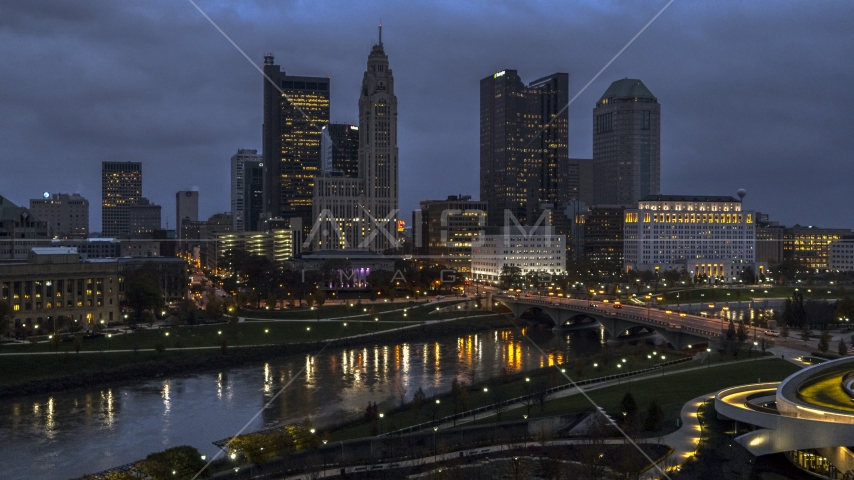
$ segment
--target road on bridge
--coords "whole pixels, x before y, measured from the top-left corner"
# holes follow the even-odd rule
[[[504,294],[499,291],[493,293],[498,299],[526,304],[559,307],[564,306],[580,312],[588,312],[594,315],[611,315],[635,320],[646,323],[679,328],[703,334],[710,337],[716,337],[728,327],[728,320],[721,318],[711,318],[703,316],[690,314],[669,309],[665,310],[646,306],[627,304],[622,304],[620,308],[615,308],[614,303],[592,300],[542,296],[537,295],[527,296],[515,296],[515,294]],[[747,328],[751,336],[757,339],[762,332],[756,328]]]

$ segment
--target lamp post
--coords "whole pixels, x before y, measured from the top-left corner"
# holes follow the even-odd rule
[[[434,426],[433,428],[434,434],[434,464],[436,463],[437,459],[437,454],[436,437],[438,426]]]

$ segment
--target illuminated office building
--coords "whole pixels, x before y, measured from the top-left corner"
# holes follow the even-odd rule
[[[597,102],[593,112],[593,152],[595,193],[594,200],[596,204],[635,204],[641,199],[660,192],[660,106],[656,98],[640,80],[627,78],[613,82]]]
[[[471,196],[455,196],[442,200],[430,200],[420,202],[420,209],[413,212],[413,232],[415,244],[414,253],[420,257],[429,265],[441,265],[459,272],[470,272],[472,247],[477,244],[486,224],[486,202],[472,201]]]
[[[266,218],[301,218],[304,225],[311,225],[314,178],[320,171],[322,128],[329,123],[330,107],[330,79],[326,77],[289,76],[274,64],[274,57],[269,54],[264,57],[264,77],[262,142],[264,177],[264,213]]]
[[[824,228],[813,226],[804,226],[796,225],[792,227],[786,227],[783,232],[783,259],[793,261],[809,269],[824,270],[830,268],[830,246],[844,237],[851,236],[853,232],[849,229]]]
[[[128,207],[140,202],[142,186],[142,171],[140,162],[102,162],[102,236],[115,237],[127,235],[129,230],[129,216]]]
[[[523,225],[534,225],[541,214],[540,205],[547,204],[563,207],[572,197],[571,184],[578,184],[578,179],[570,180],[570,165],[568,155],[568,109],[564,109],[568,102],[568,74],[558,73],[539,79],[525,87],[516,70],[503,70],[480,80],[480,200],[487,202],[489,225],[503,226],[505,211],[509,211]]]
[[[742,272],[750,268],[757,274],[762,272],[764,265],[756,263],[755,256],[756,234],[753,211],[743,211],[741,201],[732,197],[724,196],[707,197],[701,196],[652,195],[644,198],[633,208],[624,210],[624,266],[626,271],[683,271],[692,276],[705,276],[716,281],[728,283],[737,282]]]

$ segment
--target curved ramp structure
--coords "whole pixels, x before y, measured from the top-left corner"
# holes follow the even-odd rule
[[[766,383],[746,385],[725,389],[715,395],[715,408],[718,414],[733,420],[756,426],[757,430],[739,436],[735,440],[757,456],[783,452],[817,450],[843,471],[854,468],[854,455],[846,446],[854,446],[854,400],[849,393],[850,375],[854,368],[854,358],[845,358],[818,364],[798,372],[779,383]]]

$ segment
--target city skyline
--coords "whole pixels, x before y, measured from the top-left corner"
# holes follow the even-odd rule
[[[2,31],[13,43],[24,27],[70,35],[69,45],[58,45],[47,32],[7,55],[9,69],[2,84],[15,95],[0,97],[0,105],[27,121],[3,121],[5,151],[0,157],[9,174],[0,179],[0,193],[20,205],[44,191],[78,193],[89,199],[99,199],[98,171],[101,161],[139,161],[145,164],[146,180],[144,195],[165,208],[164,224],[174,225],[172,198],[177,190],[199,187],[201,219],[228,209],[228,158],[237,148],[261,148],[260,76],[194,9],[154,3],[164,15],[146,16],[135,25],[135,10],[119,6],[93,6],[75,11],[52,8],[51,15],[40,15],[40,3],[5,6]],[[784,223],[844,227],[854,225],[854,214],[830,212],[819,205],[854,201],[854,194],[843,183],[826,180],[852,176],[851,141],[836,120],[852,94],[844,87],[852,74],[832,60],[852,43],[833,19],[847,16],[844,4],[809,10],[787,5],[765,19],[759,7],[741,6],[724,17],[707,7],[674,4],[569,107],[570,157],[592,158],[591,108],[610,83],[623,77],[640,78],[668,109],[661,126],[662,194],[718,194],[746,188],[748,205]],[[521,18],[495,8],[479,19],[466,5],[426,7],[416,11],[368,4],[331,11],[319,5],[324,24],[304,20],[318,11],[301,9],[279,29],[291,6],[267,11],[269,15],[251,15],[253,28],[240,28],[250,21],[245,5],[234,12],[200,4],[257,64],[270,51],[288,73],[333,77],[331,122],[357,123],[356,108],[362,53],[373,41],[379,13],[384,14],[387,51],[396,58],[396,75],[401,102],[400,127],[402,219],[423,200],[459,193],[478,194],[478,80],[505,67],[519,70],[527,84],[540,72],[563,71],[570,73],[570,95],[574,95],[630,37],[611,38],[604,26],[635,32],[659,6],[623,8],[577,5],[556,13],[542,5],[532,5]],[[65,79],[38,99],[42,80],[24,81],[21,73],[35,50],[45,50],[41,42],[51,42],[52,60]],[[133,67],[107,79],[90,77],[85,71],[118,56],[133,60]],[[159,45],[172,40],[157,33],[169,26],[193,32],[166,55]],[[538,53],[534,44],[548,40],[584,46]],[[193,70],[213,65],[216,72],[200,89]],[[57,178],[40,173],[58,167],[57,158],[77,167]],[[779,54],[774,47],[794,28],[802,35]],[[99,232],[100,205],[92,203],[90,231]],[[443,25],[438,19],[450,13],[469,20]],[[115,29],[90,34],[89,29],[108,21]],[[119,31],[136,33],[117,43],[110,41]],[[518,34],[502,30],[515,22],[522,28]],[[429,41],[437,46],[413,48]],[[137,77],[150,79],[144,86]],[[741,29],[749,24],[763,28]]]

